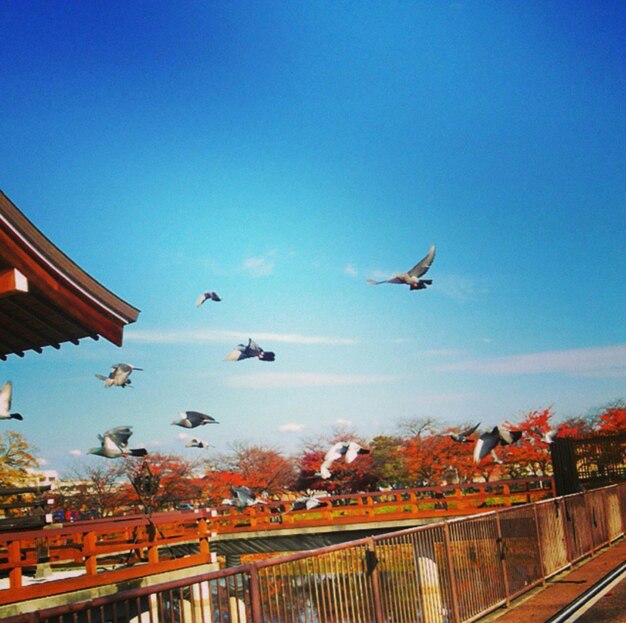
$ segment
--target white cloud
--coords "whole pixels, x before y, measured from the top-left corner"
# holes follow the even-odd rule
[[[353,425],[353,421],[346,419],[340,418],[335,421],[335,423],[340,426],[348,427]]]
[[[178,439],[183,440],[189,439],[191,437],[189,434],[182,432],[177,435]]]
[[[242,268],[243,270],[248,272],[255,277],[262,277],[271,275],[274,271],[275,266],[275,262],[272,258],[275,254],[273,251],[264,256],[247,258],[243,263]]]
[[[348,263],[345,268],[344,270],[345,274],[346,274],[351,277],[358,277],[358,272],[356,268],[352,263]]]
[[[73,450],[69,450],[69,454],[75,456],[80,456],[84,453],[80,450],[76,449],[71,449]]]
[[[439,349],[429,349],[424,351],[424,354],[429,356],[442,357],[448,356],[451,357],[457,357],[463,354],[463,351],[456,349],[443,348]]]
[[[438,366],[438,371],[461,371],[492,375],[539,374],[557,373],[566,374],[572,376],[595,377],[621,377],[626,376],[626,345],[549,351],[518,355],[464,361]]]
[[[366,385],[374,383],[394,382],[398,378],[390,375],[346,375],[325,373],[287,372],[269,372],[265,373],[249,374],[229,377],[226,381],[227,386],[242,388],[283,388],[306,387],[338,386],[345,385]]]
[[[278,427],[278,430],[282,432],[298,432],[306,428],[306,425],[302,424],[292,423],[286,423]]]
[[[258,332],[242,330],[208,329],[195,330],[129,330],[125,335],[125,339],[131,341],[149,343],[177,344],[218,343],[234,344],[238,342],[247,341],[247,335],[259,342],[265,341],[305,345],[313,345],[317,344],[330,345],[349,345],[356,344],[357,340],[350,338],[345,338],[321,336],[310,336],[293,333],[278,333]]]

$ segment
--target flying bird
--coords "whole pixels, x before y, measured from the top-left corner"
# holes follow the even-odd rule
[[[262,361],[275,361],[275,353],[270,351],[265,351],[250,338],[247,345],[239,344],[225,357],[225,361],[237,361],[255,357]]]
[[[106,458],[112,459],[129,456],[138,457],[147,455],[147,450],[144,448],[128,449],[128,439],[133,435],[131,426],[120,426],[109,430],[103,434],[97,436],[102,444],[98,447],[92,448],[86,453],[102,456]]]
[[[559,431],[558,429],[553,429],[548,431],[544,433],[538,428],[534,428],[533,431],[537,434],[541,436],[540,441],[549,445],[553,443],[558,435]]]
[[[23,416],[19,413],[11,413],[12,393],[12,381],[7,381],[0,390],[0,419],[10,419],[23,420]]]
[[[207,442],[198,438],[192,438],[186,445],[185,443],[185,447],[206,449],[210,447],[212,447]]]
[[[377,281],[370,279],[366,280],[369,285],[378,285],[386,283],[397,284],[402,284],[409,285],[410,290],[421,290],[432,284],[432,280],[420,279],[429,269],[435,257],[435,245],[431,245],[427,255],[410,270],[406,273],[396,273],[387,280]]]
[[[230,490],[232,497],[223,500],[221,504],[233,506],[240,510],[242,510],[250,506],[253,506],[257,504],[265,504],[266,502],[257,498],[256,494],[249,488],[245,486],[241,486],[235,487],[231,486]]]
[[[180,426],[186,428],[194,428],[203,425],[220,423],[215,418],[199,412],[191,411],[188,411],[179,413],[180,420],[173,420],[170,424]]]
[[[482,433],[476,442],[473,455],[474,462],[479,463],[487,454],[492,453],[495,461],[501,463],[494,450],[499,445],[509,445],[518,441],[523,435],[523,431],[512,431],[502,426],[496,426],[490,431]]]
[[[211,292],[207,291],[200,294],[196,302],[196,307],[200,307],[206,300],[211,300],[217,302],[222,300],[219,295],[215,292]]]
[[[323,501],[316,497],[300,497],[294,501],[289,512],[294,511],[307,510],[311,510],[315,508],[319,508],[328,506],[328,503]]]
[[[130,374],[135,370],[143,371],[143,369],[126,363],[119,363],[113,365],[108,376],[97,374],[95,375],[99,380],[104,381],[104,387],[108,388],[112,386],[119,386],[123,388],[130,385],[131,381],[129,378]]]
[[[330,468],[333,462],[340,459],[341,457],[345,457],[345,462],[348,464],[353,462],[359,454],[367,454],[371,451],[367,448],[361,447],[357,442],[351,441],[339,441],[328,450],[320,467],[320,476],[324,479],[329,479],[331,476]]]
[[[460,443],[471,443],[475,440],[469,438],[470,435],[475,432],[480,424],[480,422],[474,426],[468,429],[458,433],[450,432],[451,433],[439,434],[435,436],[442,437],[450,437],[454,441]]]

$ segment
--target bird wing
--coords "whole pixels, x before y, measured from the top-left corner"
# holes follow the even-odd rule
[[[320,470],[320,476],[325,480],[330,478],[331,477],[331,473],[329,469],[331,462],[324,461],[321,465]]]
[[[512,431],[503,427],[498,427],[499,441],[500,445],[508,445],[514,443],[519,440],[522,436],[522,431]]]
[[[250,351],[251,355],[248,356],[255,356],[263,352],[263,349],[255,342],[251,339],[249,339],[248,346],[247,344],[246,351]]]
[[[245,359],[250,357],[250,355],[246,354],[244,345],[239,345],[233,349],[224,359],[224,361],[236,361]]]
[[[359,453],[363,450],[358,443],[352,441],[348,445],[347,449],[345,453],[345,462],[349,464],[355,460]]]
[[[483,433],[479,438],[476,443],[474,450],[473,458],[475,463],[479,462],[497,446],[500,438],[497,432],[492,431]]]
[[[408,273],[411,277],[420,277],[425,274],[430,267],[434,259],[435,255],[435,245],[431,245],[431,246],[426,256],[411,269]]]
[[[347,451],[349,445],[345,442],[341,441],[334,444],[327,452],[324,458],[324,463],[327,463],[329,465],[336,460],[340,459]]]
[[[216,302],[220,302],[222,300],[220,296],[215,292],[211,292],[210,294],[210,298],[214,301]]]
[[[112,437],[105,433],[102,439],[101,448],[105,451],[106,455],[111,456],[118,456],[122,454],[122,450]]]
[[[11,381],[7,381],[2,387],[0,391],[0,415],[9,415],[11,407],[12,397],[12,385]]]
[[[402,284],[403,282],[402,280],[396,277],[392,277],[392,278],[385,280],[377,281],[370,279],[366,280],[369,285],[378,285],[387,283],[398,284]]]
[[[196,307],[200,307],[206,300],[208,297],[208,293],[204,292],[206,293],[201,293],[198,297],[196,301]]]
[[[190,411],[186,411],[185,414],[188,420],[195,426],[204,424],[209,423],[218,423],[214,418],[208,415],[204,414],[200,412]]]
[[[106,441],[107,438],[113,441],[114,444],[120,448],[126,448],[128,445],[128,440],[132,435],[132,429],[128,426],[120,426],[109,430],[104,433],[103,437]]]
[[[480,422],[474,426],[460,433],[460,436],[465,437],[469,436],[470,435],[476,431],[480,424]]]

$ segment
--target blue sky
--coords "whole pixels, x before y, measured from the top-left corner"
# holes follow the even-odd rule
[[[81,458],[69,453],[94,446],[96,434],[116,425],[132,424],[137,444],[191,454],[169,422],[183,409],[204,410],[222,423],[199,433],[220,448],[236,439],[280,444],[295,452],[302,438],[325,434],[340,420],[349,421],[365,437],[392,430],[399,419],[432,415],[452,424],[480,419],[487,426],[551,404],[561,418],[578,415],[625,395],[624,254],[626,20],[622,3],[544,2],[186,2],[20,2],[1,3],[0,187],[43,232],[93,276],[142,311],[138,323],[126,329],[124,348],[88,341],[0,363],[0,379],[14,380],[16,408],[26,416],[19,428],[52,468],[62,469]],[[432,242],[438,245],[430,289],[416,293],[399,286],[367,287],[365,279],[405,271],[424,255]],[[146,368],[134,375],[134,390],[103,389],[92,375],[124,360]],[[222,362],[231,347],[250,336],[277,355],[277,362]],[[203,289],[218,290],[224,301],[195,309],[194,300]]]

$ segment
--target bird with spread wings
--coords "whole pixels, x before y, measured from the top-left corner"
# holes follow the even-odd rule
[[[410,270],[405,273],[397,273],[388,279],[380,281],[370,279],[366,280],[369,285],[378,285],[386,283],[408,285],[411,290],[421,290],[432,284],[432,280],[428,279],[420,279],[429,269],[435,257],[435,245],[431,245],[427,255]]]

